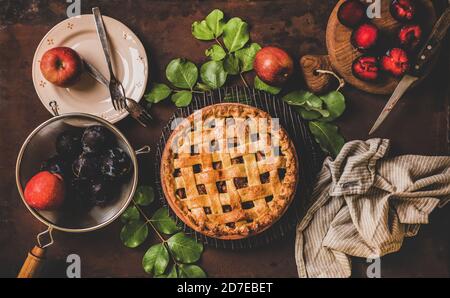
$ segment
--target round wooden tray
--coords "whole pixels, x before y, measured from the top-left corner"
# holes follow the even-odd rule
[[[401,79],[388,76],[376,83],[367,82],[357,79],[352,73],[352,62],[362,54],[353,47],[350,41],[352,32],[352,29],[346,27],[339,22],[337,15],[340,5],[347,0],[340,0],[333,10],[329,19],[326,34],[326,42],[330,61],[333,69],[347,82],[357,88],[370,93],[387,95],[392,93]],[[392,41],[396,33],[402,25],[391,16],[390,9],[391,0],[381,0],[381,18],[376,18],[371,21],[378,26],[382,33],[387,39]],[[418,14],[417,21],[422,27],[425,37],[430,33],[436,20],[436,14],[431,0],[416,0],[418,6],[417,9]]]

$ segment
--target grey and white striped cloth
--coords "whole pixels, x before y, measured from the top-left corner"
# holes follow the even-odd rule
[[[295,252],[299,277],[351,277],[351,265],[350,256],[369,258],[376,258],[399,250],[405,237],[416,236],[421,224],[427,224],[429,214],[438,206],[442,206],[450,200],[450,157],[406,156],[384,158],[389,148],[389,140],[381,139],[371,139],[367,141],[355,141],[347,143],[334,161],[330,158],[326,159],[313,192],[312,205],[304,218],[298,225]]]

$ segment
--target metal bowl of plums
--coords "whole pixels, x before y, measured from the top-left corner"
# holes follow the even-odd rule
[[[34,276],[40,263],[45,256],[45,249],[53,243],[52,230],[77,233],[93,231],[108,225],[121,215],[133,198],[138,183],[138,170],[137,155],[149,152],[150,148],[147,146],[137,151],[133,149],[126,137],[114,126],[101,118],[87,114],[75,113],[53,117],[39,126],[28,136],[19,153],[16,166],[16,180],[19,193],[28,210],[41,222],[47,226],[47,230],[37,236],[37,246],[31,250],[19,276],[24,277]]]

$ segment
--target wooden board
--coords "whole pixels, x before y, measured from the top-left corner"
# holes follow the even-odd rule
[[[399,82],[399,79],[386,75],[378,82],[367,82],[357,79],[352,73],[352,64],[354,60],[362,54],[352,46],[350,41],[352,32],[352,29],[346,27],[339,22],[337,15],[340,5],[347,0],[340,0],[333,10],[329,19],[326,34],[326,42],[329,56],[333,69],[343,77],[346,82],[357,88],[370,93],[387,95],[392,93]],[[394,37],[402,25],[392,17],[389,10],[391,0],[381,0],[381,18],[376,18],[371,21],[379,28],[390,44],[394,45]],[[417,9],[418,13],[417,22],[423,27],[424,36],[428,36],[436,20],[436,14],[431,0],[416,0],[418,7]]]

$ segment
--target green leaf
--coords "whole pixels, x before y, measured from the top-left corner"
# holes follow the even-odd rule
[[[144,256],[142,261],[142,265],[145,271],[150,274],[157,275],[155,276],[164,274],[169,262],[169,254],[164,244],[160,243],[153,246],[148,249]]]
[[[207,85],[203,83],[199,82],[196,85],[195,89],[203,91],[210,91],[211,89],[212,88]]]
[[[169,238],[167,242],[169,246],[169,248],[173,254],[176,260],[180,262],[190,264],[188,263],[193,263],[199,260],[201,255],[203,251],[203,245],[192,238],[188,237],[182,231]]]
[[[262,81],[259,77],[256,76],[254,81],[254,85],[255,89],[267,92],[271,94],[276,95],[280,93],[282,88],[271,86]]]
[[[230,19],[227,23],[224,28],[224,34],[223,39],[226,47],[231,53],[243,48],[249,39],[248,24],[237,17]]]
[[[240,73],[239,61],[233,53],[229,53],[231,54],[227,54],[223,63],[224,68],[227,73],[232,75],[236,75]]]
[[[315,96],[309,96],[306,101],[307,106],[313,109],[321,109],[323,105],[323,102],[318,96],[314,95]]]
[[[205,20],[200,21],[202,22],[195,21],[192,25],[191,29],[193,36],[197,39],[206,41],[213,40],[214,38],[214,32],[210,29]]]
[[[136,206],[132,205],[133,206],[130,206],[123,212],[121,216],[121,220],[123,223],[127,223],[133,221],[139,220],[140,218],[140,214]]]
[[[185,89],[192,89],[196,83],[198,78],[198,70],[196,66],[191,62],[182,58],[178,58],[171,61],[168,65],[166,69],[166,74],[167,78],[175,87]]]
[[[252,43],[251,45],[242,49],[238,50],[235,54],[238,59],[240,64],[241,72],[245,72],[250,71],[253,69],[253,65],[256,54],[261,48],[261,46],[260,45],[256,43]]]
[[[322,119],[320,120],[323,121],[332,121],[336,119],[342,115],[346,108],[345,98],[341,92],[337,91],[333,91],[323,96],[321,96],[321,98],[325,104],[326,108],[329,112],[329,116]]]
[[[129,222],[129,223],[122,228],[120,235],[120,237],[124,245],[130,248],[134,248],[139,246],[145,241],[148,235],[148,227],[146,223],[140,220]]]
[[[182,278],[205,278],[207,277],[205,272],[204,272],[202,268],[196,265],[191,265],[181,264],[178,266],[179,272],[179,276]]]
[[[206,18],[206,23],[209,28],[213,33],[214,37],[219,37],[223,32],[223,30],[225,23],[223,19],[224,15],[222,11],[218,9],[214,9]]]
[[[167,85],[163,84],[162,84],[157,83],[153,84],[150,91],[145,97],[148,102],[153,103],[157,103],[165,99],[170,95],[172,91]]]
[[[167,275],[167,278],[176,278],[178,277],[177,266],[175,265],[173,265],[171,270],[170,271]]]
[[[201,69],[200,70],[200,75],[202,79],[202,81],[210,87],[214,89],[216,89],[222,87],[225,83],[227,78],[227,74],[225,70],[224,71],[223,63],[219,61],[209,61],[202,65]]]
[[[328,153],[333,157],[336,157],[342,148],[345,142],[344,138],[340,135],[338,131],[338,127],[329,123],[322,122],[318,121],[309,122],[309,127],[317,142],[321,146],[322,150]]]
[[[158,231],[165,234],[170,235],[181,230],[181,229],[176,223],[170,216],[169,214],[169,210],[165,207],[158,209],[154,214],[151,219],[151,221],[155,226]]]
[[[220,61],[224,59],[226,55],[226,53],[224,49],[220,46],[215,44],[205,51],[205,55],[214,61]]]
[[[319,113],[323,117],[328,117],[330,116],[330,112],[322,108],[317,108],[310,106],[308,103],[303,106],[302,106],[305,110],[310,111],[314,111]]]
[[[302,107],[296,107],[296,111],[300,114],[303,119],[308,120],[315,120],[321,118],[322,116],[319,112],[315,111],[309,111],[305,109]]]
[[[134,202],[139,205],[142,206],[147,206],[151,204],[154,200],[155,197],[154,190],[151,186],[140,186],[136,191],[135,195],[134,196]]]
[[[317,100],[321,102],[320,98],[308,91],[300,90],[298,91],[294,91],[286,95],[282,98],[284,101],[290,105],[299,106],[303,106],[307,104],[308,100],[312,102],[316,102]]]
[[[192,93],[193,92],[185,90],[187,91],[183,91],[177,92],[173,94],[171,99],[175,104],[178,107],[184,107],[188,106],[191,102],[193,97]]]

